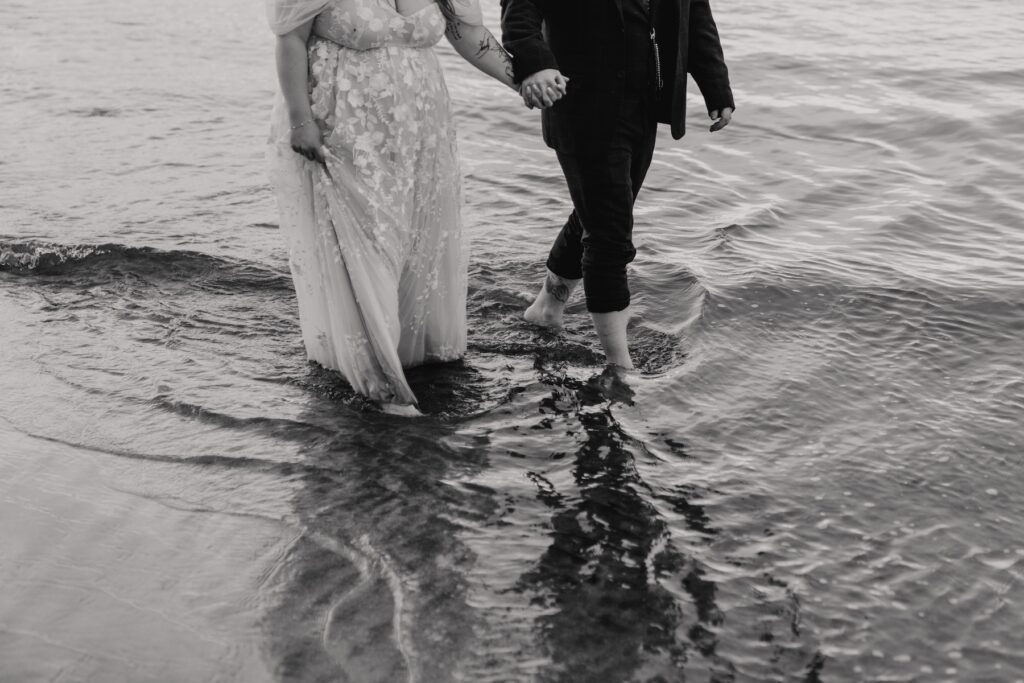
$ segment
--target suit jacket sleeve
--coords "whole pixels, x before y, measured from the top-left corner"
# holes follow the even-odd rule
[[[543,15],[541,11],[542,0],[501,0],[502,17],[501,21],[503,45],[512,57],[514,79],[517,84],[530,75],[545,69],[558,69],[557,61],[543,36]]]
[[[709,0],[692,0],[690,5],[688,53],[687,57],[688,69],[693,76],[704,98],[709,112],[729,107],[736,108],[729,81],[729,77],[717,28],[711,12]]]

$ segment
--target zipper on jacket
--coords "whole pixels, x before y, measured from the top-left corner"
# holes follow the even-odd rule
[[[652,24],[650,35],[653,51],[655,66],[656,86],[659,91],[663,89],[663,83],[660,56],[660,52],[656,37],[656,31]],[[651,20],[653,25],[653,17],[652,15]]]

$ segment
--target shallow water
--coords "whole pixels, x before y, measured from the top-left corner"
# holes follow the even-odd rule
[[[579,301],[563,338],[536,333],[517,320],[568,202],[555,160],[539,140],[537,117],[442,49],[459,121],[471,242],[470,353],[464,363],[411,373],[428,417],[411,420],[380,415],[331,374],[304,362],[291,287],[262,160],[273,82],[271,45],[257,2],[184,0],[168,6],[63,0],[49,3],[7,2],[0,27],[0,568],[0,680],[595,681],[1024,681],[1021,424],[1024,410],[1024,244],[1019,36],[1024,17],[1015,0],[863,2],[852,8],[818,0],[784,7],[761,0],[715,5],[740,104],[734,127],[709,137],[695,95],[685,142],[663,138],[638,209],[634,344],[644,374],[622,381],[606,375]]]

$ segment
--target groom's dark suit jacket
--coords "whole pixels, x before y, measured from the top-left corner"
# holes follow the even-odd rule
[[[637,0],[501,0],[503,43],[512,56],[516,82],[544,68],[558,69],[570,79],[567,96],[542,113],[544,140],[550,146],[565,153],[600,144],[610,138],[627,84],[626,41],[621,4]],[[664,86],[656,102],[658,122],[670,124],[674,139],[684,136],[687,80],[687,72],[692,74],[704,98],[709,112],[735,106],[718,33],[708,0],[651,0],[651,11],[659,45]]]

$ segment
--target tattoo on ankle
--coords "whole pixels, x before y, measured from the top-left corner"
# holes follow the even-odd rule
[[[570,292],[569,286],[564,283],[561,278],[551,274],[547,274],[545,281],[545,290],[558,301],[564,303],[568,300]]]

